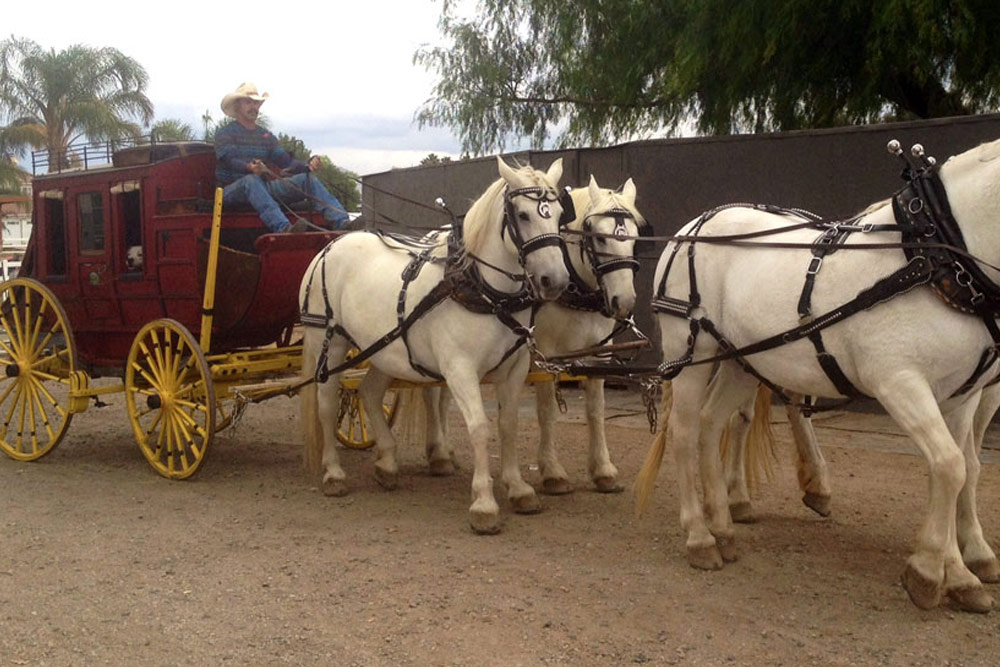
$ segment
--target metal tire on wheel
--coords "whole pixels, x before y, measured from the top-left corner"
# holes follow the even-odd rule
[[[127,360],[125,379],[125,393],[129,416],[135,436],[146,459],[160,475],[173,479],[188,478],[199,470],[213,439],[216,413],[215,394],[210,369],[196,340],[184,325],[172,319],[162,319],[148,323],[137,333]]]
[[[0,285],[0,378],[0,447],[11,458],[26,461],[35,460],[50,452],[62,439],[71,421],[70,402],[70,376],[75,372],[76,347],[66,314],[53,294],[42,284],[32,279],[17,278]]]
[[[368,449],[374,445],[375,441],[369,430],[370,424],[365,410],[357,391],[340,388],[341,403],[339,411],[337,438],[344,446],[354,449]],[[386,395],[383,405],[383,411],[390,427],[394,424],[397,413],[399,394],[391,389]]]

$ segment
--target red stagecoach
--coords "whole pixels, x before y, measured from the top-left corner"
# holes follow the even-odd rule
[[[267,381],[300,369],[300,348],[289,343],[298,314],[297,289],[308,263],[337,233],[270,234],[253,210],[223,211],[216,197],[214,146],[203,142],[149,143],[120,147],[75,147],[53,159],[43,152],[33,156],[35,169],[48,171],[33,180],[33,229],[19,277],[0,285],[0,428],[0,448],[15,459],[34,460],[49,452],[62,438],[72,417],[106,394],[124,392],[132,426],[146,459],[164,476],[183,479],[198,470],[215,432],[231,423],[239,399],[256,389],[258,397],[277,394]],[[319,213],[298,212],[321,227],[323,223]]]

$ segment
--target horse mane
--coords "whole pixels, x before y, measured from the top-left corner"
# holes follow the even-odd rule
[[[499,229],[504,213],[504,194],[507,183],[503,178],[498,178],[487,189],[472,205],[464,217],[462,228],[464,251],[460,262],[463,267],[471,261],[470,254],[479,254],[491,233],[499,233]],[[515,165],[518,174],[528,181],[520,187],[540,187],[546,189],[554,189],[553,184],[549,183],[545,173],[528,166]]]
[[[571,195],[578,213],[576,219],[568,226],[578,230],[582,224],[585,212],[601,212],[616,208],[624,209],[635,219],[637,226],[641,227],[647,224],[644,218],[633,204],[628,203],[620,192],[605,188],[599,188],[602,196],[597,203],[590,201],[589,188],[583,187],[572,190]]]

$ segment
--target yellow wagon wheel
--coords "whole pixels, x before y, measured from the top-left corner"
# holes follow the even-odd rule
[[[67,317],[55,296],[42,284],[30,279],[17,278],[0,285],[0,366],[4,367],[0,375],[0,446],[8,456],[18,460],[35,460],[50,452],[61,440],[71,422],[70,401],[70,375],[76,370],[75,344]]]
[[[340,406],[338,416],[338,424],[337,439],[345,446],[354,449],[368,449],[374,445],[375,441],[369,429],[370,425],[364,406],[356,390],[342,387],[340,389]],[[390,426],[394,424],[398,411],[398,392],[389,389],[383,403],[383,412]]]
[[[125,385],[126,402],[134,434],[145,457],[159,474],[172,479],[186,479],[198,470],[210,446],[215,430],[216,405],[214,387],[209,367],[196,340],[184,325],[172,319],[162,319],[148,323],[139,331],[130,350],[126,368]]]

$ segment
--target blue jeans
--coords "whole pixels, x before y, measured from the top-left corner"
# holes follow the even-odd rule
[[[307,172],[298,174],[285,178],[266,181],[257,175],[249,174],[225,187],[223,193],[223,206],[234,204],[249,204],[257,211],[265,225],[271,232],[284,232],[291,225],[277,202],[292,204],[308,199],[314,210],[321,211],[326,222],[333,228],[339,228],[347,224],[349,218],[343,206],[336,197],[329,193],[318,179]]]

